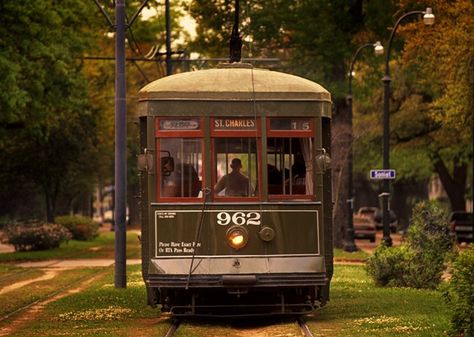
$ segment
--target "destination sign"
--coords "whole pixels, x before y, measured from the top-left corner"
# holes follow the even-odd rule
[[[279,118],[275,119],[271,119],[270,124],[270,128],[273,130],[296,130],[307,131],[311,130],[310,126],[310,122],[309,119],[286,119]]]
[[[255,119],[249,118],[239,118],[221,119],[217,118],[215,119],[214,120],[214,129],[217,130],[255,130],[256,128],[256,123]]]
[[[160,120],[160,129],[163,130],[195,130],[199,129],[199,120],[195,119],[172,119],[168,120]]]
[[[396,178],[396,171],[393,169],[384,169],[380,170],[370,170],[370,179],[375,180],[392,180]]]

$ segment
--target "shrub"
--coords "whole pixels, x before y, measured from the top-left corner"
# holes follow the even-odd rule
[[[377,248],[373,256],[368,259],[366,270],[378,286],[398,286],[418,288],[436,288],[441,281],[441,277],[445,267],[444,265],[452,249],[453,243],[450,235],[445,213],[433,202],[421,202],[415,206],[411,225],[408,234],[406,242],[398,247],[388,247],[382,246]]]
[[[452,313],[451,326],[452,324],[452,336],[474,337],[474,250],[471,244],[469,249],[460,253],[453,263],[453,271],[451,280],[445,293],[445,297]]]
[[[71,233],[64,227],[58,224],[50,224],[33,221],[18,223],[7,225],[4,229],[4,242],[14,245],[16,251],[39,250],[45,250],[59,247],[61,242],[71,239]]]
[[[409,252],[406,246],[392,247],[388,247],[383,244],[375,250],[374,255],[370,256],[367,261],[366,268],[367,272],[373,279],[378,286],[399,286],[403,277],[405,261],[409,259],[407,256]]]
[[[62,216],[56,217],[55,222],[67,228],[72,234],[72,238],[76,240],[86,241],[91,240],[98,236],[98,232],[99,224],[91,219],[84,216],[73,215],[71,216]]]
[[[418,254],[424,255],[428,260],[439,263],[443,263],[446,259],[448,253],[452,251],[453,245],[453,239],[450,234],[450,230],[445,211],[434,202],[426,202],[419,202],[414,208],[413,215],[406,242],[408,246]]]

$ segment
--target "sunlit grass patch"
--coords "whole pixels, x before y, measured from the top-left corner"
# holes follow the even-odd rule
[[[102,321],[119,320],[130,317],[133,312],[133,310],[126,308],[110,306],[109,307],[90,310],[76,311],[67,312],[62,314],[58,316],[60,321]]]
[[[331,301],[317,313],[316,318],[308,323],[314,331],[329,326],[338,333],[324,335],[341,337],[348,336],[378,336],[382,337],[397,336],[423,337],[444,336],[449,326],[449,313],[440,292],[407,288],[386,288],[376,287],[366,273],[363,266],[357,265],[336,265],[331,287]]]

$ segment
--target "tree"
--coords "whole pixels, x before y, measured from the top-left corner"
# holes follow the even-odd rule
[[[80,57],[84,51],[91,46],[91,38],[94,22],[89,20],[91,7],[88,1],[51,1],[41,0],[25,3],[7,0],[1,3],[0,14],[1,25],[0,30],[0,62],[1,86],[0,103],[1,115],[0,128],[1,178],[32,182],[41,189],[45,200],[47,221],[53,221],[58,198],[68,179],[72,180],[75,171],[81,171],[81,176],[91,174],[93,169],[83,170],[90,159],[86,154],[93,141],[95,122],[89,106],[85,80],[81,72],[82,66]],[[9,132],[8,127],[12,124],[21,126],[14,132]],[[8,198],[10,191],[1,190],[2,195]]]
[[[432,3],[436,18],[435,26],[425,28],[419,19],[400,27],[398,38],[404,47],[403,53],[393,54],[390,66],[392,71],[391,122],[390,138],[391,142],[391,166],[397,170],[397,179],[427,179],[433,171],[437,172],[448,194],[452,210],[464,210],[468,162],[472,159],[471,134],[469,127],[473,115],[472,100],[474,51],[472,33],[474,26],[473,14],[474,6],[471,1],[460,0],[456,1],[439,0]],[[373,113],[379,103],[382,92],[375,92],[373,100],[367,100],[366,107],[359,103],[358,131],[365,132],[364,143],[359,143],[359,151],[370,152],[370,148],[380,141],[378,135],[382,133],[369,125],[382,125],[379,121],[380,113]],[[401,4],[403,13],[413,9],[423,8],[424,3],[417,1],[405,1]],[[368,156],[365,163],[377,163],[377,157]]]

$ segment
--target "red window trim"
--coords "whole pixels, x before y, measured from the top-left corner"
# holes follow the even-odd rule
[[[273,200],[316,200],[315,196],[314,195],[302,194],[269,194],[269,196],[268,196],[270,201]]]

